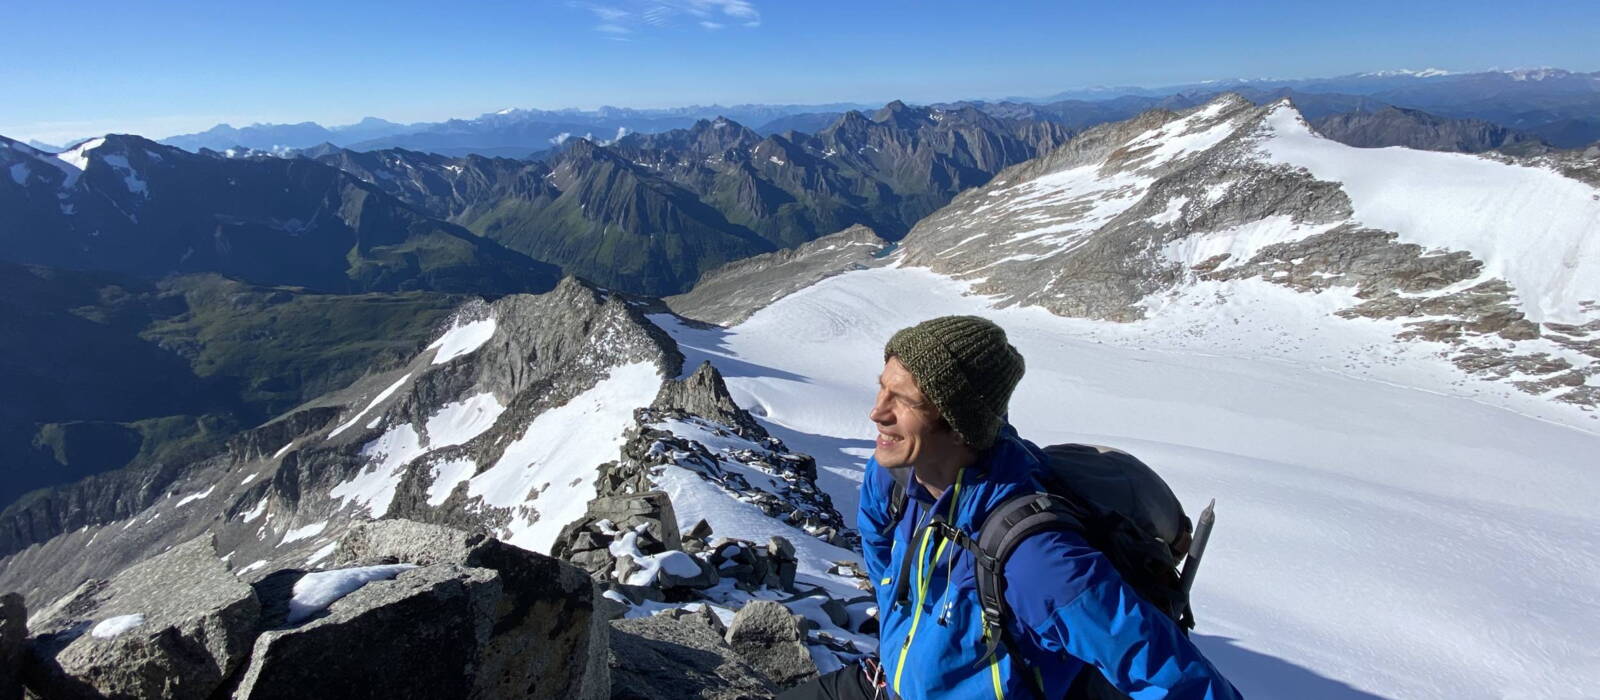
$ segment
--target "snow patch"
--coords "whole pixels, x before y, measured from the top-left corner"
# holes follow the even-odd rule
[[[641,362],[614,367],[606,378],[560,407],[551,408],[533,419],[493,466],[469,481],[468,498],[482,498],[484,505],[516,509],[503,539],[526,549],[546,554],[564,525],[582,516],[588,502],[596,496],[593,482],[597,465],[618,458],[624,431],[633,423],[633,410],[651,404],[663,381],[654,363]]]
[[[414,564],[395,564],[365,567],[359,567],[306,574],[295,583],[286,622],[290,624],[296,624],[314,615],[370,582],[392,579],[408,569],[415,568]]]
[[[187,496],[179,500],[174,507],[180,507],[188,503],[198,500],[206,498],[214,491],[215,485],[213,484],[212,486],[204,491]]]
[[[328,526],[328,521],[321,521],[298,528],[291,529],[285,533],[283,537],[280,541],[279,546],[296,541],[313,537],[318,535]]]
[[[268,505],[268,498],[264,496],[252,510],[246,513],[243,517],[243,522],[250,522],[261,516],[265,511]]]
[[[464,444],[491,427],[505,409],[491,392],[484,392],[458,402],[447,404],[427,420],[425,425],[429,447],[435,449],[447,446]]]
[[[1162,254],[1166,259],[1187,269],[1222,254],[1230,255],[1223,267],[1248,262],[1262,249],[1271,245],[1296,241],[1326,232],[1342,223],[1310,225],[1295,222],[1289,215],[1277,215],[1218,231],[1196,233],[1171,241],[1162,247]]]
[[[432,479],[427,490],[427,501],[429,505],[436,506],[442,505],[460,483],[472,477],[476,471],[476,463],[469,459],[456,459],[433,465],[431,473]]]
[[[337,427],[329,433],[328,438],[335,437],[357,423],[365,414],[384,401],[396,391],[412,376],[408,373],[381,392],[369,402],[367,406],[346,422]],[[280,450],[280,454],[289,446],[287,446]]]
[[[144,616],[140,614],[128,614],[105,619],[95,625],[91,630],[91,635],[96,638],[107,639],[116,637],[136,627],[144,622]]]
[[[330,496],[340,499],[343,505],[355,504],[367,507],[372,518],[383,518],[392,502],[404,465],[426,452],[415,429],[411,424],[407,423],[388,430],[381,436],[362,447],[359,454],[368,459],[368,465],[351,478],[337,485],[329,491]]]
[[[445,363],[455,358],[474,352],[492,337],[496,329],[496,320],[491,317],[455,326],[427,347],[438,350],[431,364],[437,365]]]
[[[103,160],[115,170],[123,176],[124,184],[130,193],[142,195],[147,198],[149,197],[148,184],[139,177],[137,172],[124,155],[117,154],[104,156]]]

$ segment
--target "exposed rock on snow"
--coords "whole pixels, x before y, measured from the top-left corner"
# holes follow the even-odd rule
[[[789,688],[816,676],[818,671],[804,642],[805,634],[801,627],[801,619],[778,602],[759,600],[748,604],[741,609],[728,627],[725,639],[741,658],[761,672],[780,688]]]
[[[28,684],[44,697],[76,697],[86,688],[111,697],[209,698],[245,659],[261,606],[250,587],[238,581],[216,556],[210,535],[191,541],[129,569],[107,581],[90,580],[75,592],[40,611],[33,621],[34,639],[28,669]]]
[[[869,228],[857,225],[796,247],[737,260],[703,274],[692,290],[683,294],[667,297],[662,300],[678,315],[701,322],[726,325],[736,324],[772,302],[826,278],[847,271],[882,264],[882,255],[894,245],[878,236]]]
[[[706,420],[734,426],[739,435],[756,441],[768,437],[767,433],[751,415],[736,404],[729,393],[722,375],[708,360],[700,364],[693,373],[683,379],[664,382],[651,408],[674,415],[690,414]]]
[[[1233,94],[1186,112],[1151,111],[1131,120],[1092,128],[1049,155],[1011,168],[920,222],[904,239],[901,262],[972,281],[974,291],[994,296],[1000,305],[1036,305],[1061,315],[1130,322],[1154,317],[1167,301],[1207,281],[1263,281],[1310,294],[1333,290],[1359,300],[1335,311],[1339,317],[1393,320],[1396,340],[1443,343],[1438,352],[1469,373],[1506,380],[1525,391],[1592,406],[1600,357],[1587,334],[1574,338],[1560,331],[1600,321],[1600,247],[1588,233],[1600,224],[1600,191],[1548,159],[1349,147],[1315,135],[1288,100],[1257,107]],[[1564,365],[1540,360],[1563,357]]]

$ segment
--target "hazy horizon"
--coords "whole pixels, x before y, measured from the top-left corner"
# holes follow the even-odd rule
[[[1147,88],[1242,78],[1319,78],[1388,70],[1437,68],[1458,72],[1549,66],[1584,72],[1598,70],[1587,29],[1600,25],[1600,3],[1539,3],[1540,9],[1480,21],[1497,7],[1486,3],[1391,3],[1357,0],[1334,7],[1304,7],[1252,1],[1211,8],[1169,1],[1134,7],[1075,6],[1048,2],[1018,2],[999,7],[950,2],[885,2],[864,6],[832,0],[802,5],[761,0],[637,0],[538,2],[506,7],[440,7],[421,3],[331,4],[292,0],[267,6],[194,8],[171,3],[130,5],[95,0],[70,6],[11,7],[1,17],[12,30],[0,54],[0,78],[23,98],[0,102],[0,135],[57,144],[114,131],[163,138],[226,124],[287,123],[352,124],[369,115],[404,124],[469,118],[507,108],[559,109],[610,106],[646,109],[701,105],[929,102],[1043,96],[1096,86]]]

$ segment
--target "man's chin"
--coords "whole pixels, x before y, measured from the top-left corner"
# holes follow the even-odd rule
[[[887,468],[897,468],[907,466],[903,455],[895,453],[887,453],[883,450],[879,449],[874,451],[874,457],[880,467]]]

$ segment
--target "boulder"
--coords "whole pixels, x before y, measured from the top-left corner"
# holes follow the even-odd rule
[[[685,589],[703,590],[719,585],[721,578],[716,568],[698,557],[688,554],[679,554],[670,555],[696,564],[699,570],[698,574],[687,576],[678,574],[671,567],[663,565],[657,576],[657,584],[662,590]]]
[[[246,659],[261,606],[251,587],[238,580],[216,555],[211,534],[178,545],[107,580],[92,580],[37,614],[32,625],[35,636],[24,668],[27,684],[43,697],[209,698]]]
[[[711,526],[708,521],[702,518],[684,535],[685,539],[707,540],[714,534]]]
[[[484,664],[492,660],[491,643],[509,639],[533,647],[540,641],[529,629],[496,630],[494,611],[509,597],[502,578],[492,570],[442,564],[411,569],[390,580],[372,581],[329,605],[325,614],[289,628],[264,631],[256,641],[250,663],[233,695],[235,699],[300,698],[313,688],[319,696],[346,698],[438,697],[534,697],[526,692],[533,685],[543,686],[542,678],[498,673],[509,669],[503,664]]]
[[[718,615],[713,611],[709,605],[699,604],[682,607],[669,608],[655,612],[656,616],[680,620],[690,620],[703,625],[710,629],[721,639],[726,633],[727,628]]]
[[[523,688],[523,695],[508,689],[495,697],[541,697],[558,691],[563,698],[603,698],[609,694],[606,658],[607,612],[588,573],[557,559],[518,548],[485,535],[404,520],[387,519],[355,525],[344,535],[334,556],[339,562],[410,563],[426,566],[451,565],[489,570],[497,575],[502,592],[485,611],[495,633],[483,642],[473,668],[480,679],[495,678],[509,689]]]
[[[817,676],[818,671],[806,645],[800,618],[778,602],[757,599],[747,604],[736,614],[725,635],[725,640],[739,656],[759,671],[780,688],[789,688]]]
[[[27,636],[26,613],[23,597],[16,593],[8,593],[0,597],[0,700],[16,700],[22,697],[21,669],[23,658],[24,645]]]
[[[613,622],[611,633],[611,670],[612,698],[619,700],[678,700],[688,698],[702,698],[708,700],[754,700],[774,697],[776,690],[766,678],[742,659],[709,627],[690,616],[678,619],[664,615]]]
[[[770,564],[768,585],[784,591],[793,591],[797,570],[798,562],[795,548],[791,542],[780,536],[772,536],[767,549],[768,557]]]

